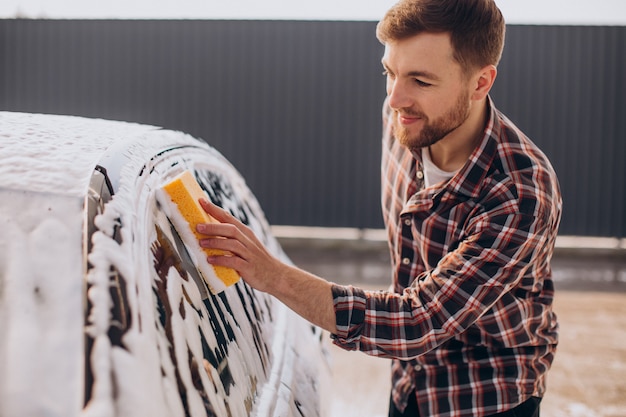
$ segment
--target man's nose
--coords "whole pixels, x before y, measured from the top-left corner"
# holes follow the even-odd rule
[[[412,103],[410,97],[407,93],[406,87],[402,85],[402,83],[397,80],[393,80],[388,82],[387,88],[388,102],[392,109],[398,109],[411,107]]]

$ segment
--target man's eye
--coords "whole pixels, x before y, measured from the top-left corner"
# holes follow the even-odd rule
[[[422,81],[418,79],[414,79],[415,83],[422,87],[428,87],[432,85],[432,84],[425,82]]]
[[[384,68],[382,72],[382,74],[386,77],[390,79],[394,79],[396,78],[394,73],[387,68]]]

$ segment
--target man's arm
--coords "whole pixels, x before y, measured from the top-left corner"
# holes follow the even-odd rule
[[[227,252],[226,255],[206,257],[209,263],[235,269],[248,284],[256,289],[273,295],[298,314],[310,322],[334,334],[337,333],[336,321],[331,284],[325,280],[300,269],[283,263],[271,255],[250,229],[227,212],[203,199],[199,202],[207,213],[220,223],[198,224],[197,231],[207,237],[200,240],[200,245],[205,248],[219,249]]]

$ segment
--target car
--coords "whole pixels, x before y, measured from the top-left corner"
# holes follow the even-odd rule
[[[275,298],[251,288],[242,280],[217,295],[208,290],[198,271],[198,261],[186,247],[155,196],[160,186],[184,170],[191,171],[212,202],[227,210],[250,227],[276,257],[291,262],[276,239],[255,196],[234,166],[219,152],[204,141],[183,133],[146,125],[69,116],[0,112],[0,331],[0,416],[169,416],[323,416],[326,412],[330,369],[323,331],[300,318]]]

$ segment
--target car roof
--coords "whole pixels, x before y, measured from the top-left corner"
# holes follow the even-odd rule
[[[0,188],[8,188],[17,190],[81,196],[85,193],[94,167],[110,147],[121,141],[128,142],[158,128],[154,127],[122,122],[83,118],[71,116],[0,112],[0,158],[3,162],[0,166]]]

